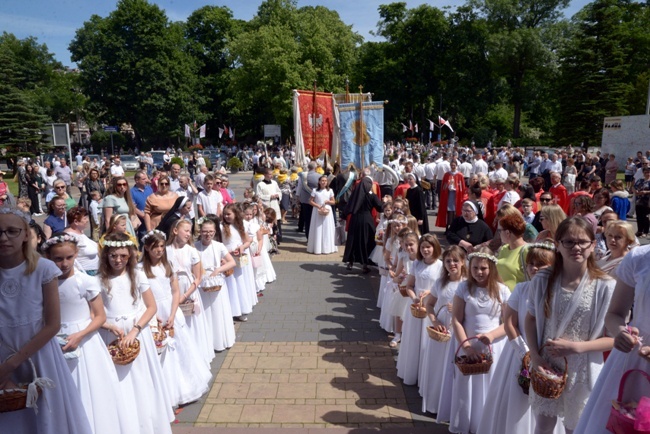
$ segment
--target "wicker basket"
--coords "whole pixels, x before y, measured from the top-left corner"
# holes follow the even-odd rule
[[[191,299],[187,299],[185,302],[180,304],[179,306],[185,317],[186,316],[191,316],[194,312],[194,301]]]
[[[481,353],[482,357],[482,361],[479,363],[467,363],[467,356],[457,356],[464,343],[473,339],[478,339],[478,337],[469,337],[458,346],[455,354],[454,361],[460,372],[464,375],[480,375],[488,373],[493,363],[492,351],[491,346],[487,345],[488,353]]]
[[[330,214],[329,208],[325,207],[318,209],[318,214],[322,216],[326,216]]]
[[[640,421],[647,421],[647,416],[636,414],[631,416],[630,411],[631,403],[627,403],[623,401],[623,397],[627,380],[630,374],[635,373],[643,375],[648,383],[650,383],[650,375],[642,370],[633,369],[625,372],[621,378],[619,385],[619,389],[617,399],[612,400],[612,405],[606,427],[606,429],[615,434],[622,434],[648,432],[645,430],[639,430],[637,423]]]
[[[407,297],[409,296],[407,291],[407,287],[405,286],[399,285],[398,288],[400,293],[402,297]]]
[[[439,342],[444,343],[448,342],[451,338],[451,333],[448,331],[445,333],[437,331],[433,326],[427,326],[427,332],[430,338],[434,340]],[[439,315],[443,308],[446,308],[447,306],[443,304],[438,310],[435,315],[437,319]]]
[[[234,268],[223,272],[224,277],[228,277],[233,275],[234,273]]]
[[[420,319],[426,318],[427,315],[426,308],[420,304],[416,304],[414,303],[410,305],[410,310],[413,317]]]
[[[127,365],[133,362],[138,355],[140,351],[140,342],[136,339],[131,346],[125,349],[121,348],[119,344],[120,340],[116,339],[108,345],[108,349],[112,359],[115,364],[120,365]]]
[[[531,382],[530,375],[530,352],[526,352],[522,360],[520,371],[517,377],[518,384],[522,390],[525,395],[529,395],[530,383]]]
[[[16,388],[10,389],[0,390],[0,413],[10,412],[25,409],[27,402],[27,395],[29,383],[19,383]],[[36,368],[31,358],[29,358],[28,361],[30,365],[34,382],[37,378]],[[37,389],[39,396],[41,392],[41,388],[37,386]]]
[[[565,387],[567,378],[568,363],[566,357],[564,357],[564,362],[565,364],[564,371],[560,379],[552,379],[543,375],[536,369],[532,369],[530,373],[531,379],[531,385],[534,391],[538,396],[549,399],[557,399],[562,393]],[[546,345],[545,343],[540,349],[540,353]]]
[[[152,328],[152,334],[156,349],[159,355],[165,350],[166,345],[167,345],[165,341],[167,337],[167,334],[161,326]]]

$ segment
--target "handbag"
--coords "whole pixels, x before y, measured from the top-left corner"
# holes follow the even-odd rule
[[[142,223],[140,219],[137,215],[130,215],[130,220],[134,231],[137,231],[141,224]]]
[[[638,373],[644,376],[647,381],[650,382],[650,375],[643,371],[636,369],[625,371],[620,381],[618,395],[617,399],[612,401],[612,406],[609,417],[607,422],[606,429],[615,434],[645,434],[650,433],[650,398],[646,397],[642,397],[636,407],[634,416],[630,414],[630,409],[629,404],[622,401],[625,387],[629,375],[633,373]]]
[[[566,186],[575,187],[576,179],[576,175],[574,174],[568,173],[565,175],[565,179],[564,184]]]
[[[344,246],[346,243],[346,235],[345,226],[339,223],[338,223],[336,227],[335,228],[335,245],[338,246]]]
[[[253,268],[257,269],[262,267],[262,260],[261,255],[251,256],[251,261]]]

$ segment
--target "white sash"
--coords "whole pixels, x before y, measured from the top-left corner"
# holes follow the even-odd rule
[[[585,289],[589,282],[588,270],[586,271],[583,276],[578,286],[573,293],[570,302],[570,306],[565,312],[557,328],[550,333],[551,339],[557,339],[562,336],[579,305],[583,290]],[[559,275],[554,284],[553,293],[553,310],[558,309],[558,294],[561,290],[561,278]],[[555,322],[552,322],[554,329],[555,327]]]

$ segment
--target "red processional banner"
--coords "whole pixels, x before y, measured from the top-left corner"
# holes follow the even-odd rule
[[[333,98],[331,93],[309,91],[307,90],[298,90],[299,96],[299,103],[301,126],[305,152],[310,154],[313,159],[325,150],[331,157],[334,124]]]

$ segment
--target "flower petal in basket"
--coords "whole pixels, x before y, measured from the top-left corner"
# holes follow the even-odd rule
[[[224,278],[220,274],[215,276],[208,276],[203,278],[200,286],[204,292],[213,292],[221,290],[224,285]]]
[[[139,354],[140,350],[140,342],[136,339],[130,347],[124,348],[120,347],[120,341],[121,340],[117,339],[113,341],[108,345],[109,353],[114,363],[118,365],[127,365],[133,362]]]

